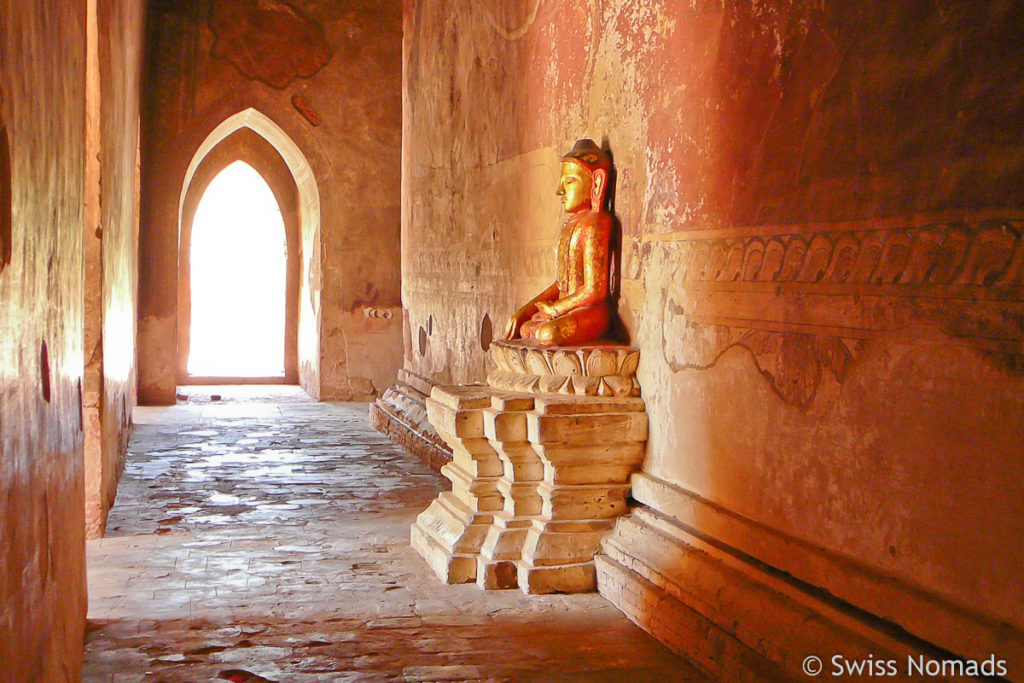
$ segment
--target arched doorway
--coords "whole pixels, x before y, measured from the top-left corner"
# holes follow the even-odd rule
[[[198,204],[193,221],[189,254],[191,299],[187,369],[190,377],[285,379],[287,240],[281,210],[267,181],[251,166],[243,161],[236,161],[225,167],[209,184]]]
[[[186,174],[179,206],[179,242],[177,383],[264,382],[300,383],[311,396],[319,397],[319,320],[320,316],[319,197],[312,171],[304,156],[292,140],[268,118],[254,109],[247,109],[231,117],[215,128],[196,152]],[[249,167],[269,188],[279,209],[284,228],[286,254],[285,281],[283,377],[277,367],[273,375],[255,375],[253,370],[243,372],[236,369],[224,374],[193,356],[193,316],[208,303],[203,293],[192,293],[193,243],[201,226],[200,205],[209,194],[208,190],[229,167]],[[234,350],[245,349],[244,340],[224,344]],[[258,294],[250,287],[250,299],[270,295]]]

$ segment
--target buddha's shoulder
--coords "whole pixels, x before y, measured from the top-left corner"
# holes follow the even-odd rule
[[[589,211],[579,216],[574,222],[575,227],[584,229],[597,230],[607,230],[611,229],[612,223],[612,215],[606,212],[593,211]]]

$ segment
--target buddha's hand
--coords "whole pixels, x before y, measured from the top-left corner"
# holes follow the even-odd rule
[[[544,319],[549,320],[556,317],[557,311],[549,304],[545,302],[537,302],[536,306],[538,313],[542,315]]]
[[[520,326],[529,318],[532,311],[531,306],[527,305],[516,310],[511,316],[506,326],[504,334],[504,339],[508,340],[512,340],[519,337]]]
[[[514,314],[509,319],[504,332],[503,337],[506,340],[511,340],[515,338],[518,332],[519,324]]]

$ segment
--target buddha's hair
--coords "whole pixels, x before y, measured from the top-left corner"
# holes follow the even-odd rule
[[[563,161],[575,161],[590,170],[605,169],[609,169],[611,165],[611,160],[609,154],[590,139],[579,139],[574,145],[570,152],[561,157]]]

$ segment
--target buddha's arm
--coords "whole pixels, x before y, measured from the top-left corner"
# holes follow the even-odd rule
[[[515,339],[518,335],[520,326],[537,312],[539,303],[554,301],[559,295],[557,281],[551,284],[539,294],[515,311],[510,318],[507,324],[504,336],[505,339]]]
[[[581,236],[583,255],[583,283],[567,296],[540,307],[542,311],[556,316],[561,315],[581,307],[604,301],[608,296],[608,285],[610,226],[609,221],[599,219],[583,228]]]

